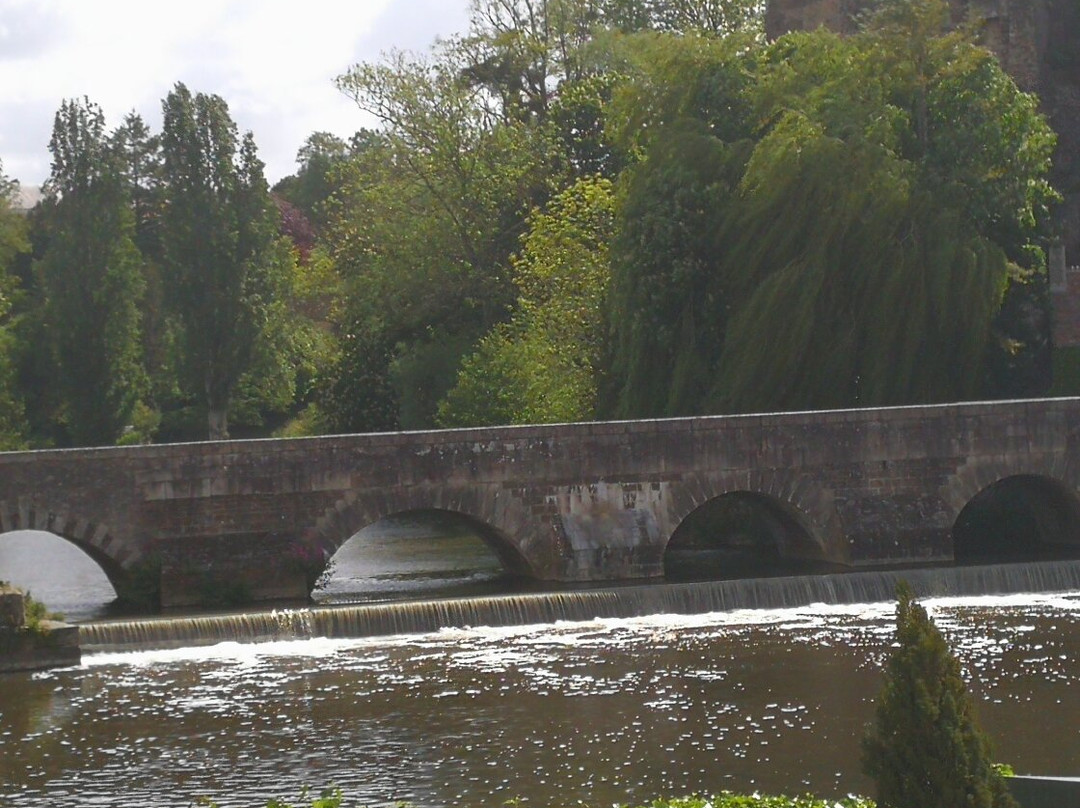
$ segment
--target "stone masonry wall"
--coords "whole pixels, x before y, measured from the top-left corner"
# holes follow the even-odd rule
[[[1064,282],[1052,288],[1053,312],[1053,343],[1055,347],[1071,347],[1080,346],[1080,265],[1064,269]]]
[[[511,568],[549,581],[620,580],[660,576],[669,537],[693,510],[725,492],[747,491],[798,517],[809,537],[798,552],[830,562],[855,566],[950,560],[953,554],[951,527],[970,498],[1000,478],[1031,474],[1080,488],[1080,398],[1055,400],[537,426],[0,454],[0,521],[18,527],[82,526],[63,534],[106,561],[115,576],[148,556],[160,561],[163,603],[173,606],[204,602],[230,588],[253,601],[305,597],[311,584],[300,553],[331,552],[362,527],[394,513],[426,509],[448,510],[475,519]]]

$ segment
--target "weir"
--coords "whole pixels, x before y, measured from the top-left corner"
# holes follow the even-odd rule
[[[329,638],[355,638],[433,632],[441,629],[484,626],[497,627],[667,614],[689,615],[731,610],[792,608],[816,603],[841,604],[890,601],[900,580],[907,581],[919,598],[1080,590],[1080,560],[1032,563],[891,570],[675,584],[644,585],[578,591],[338,606],[210,616],[99,622],[80,626],[80,639],[84,652],[126,651],[214,644],[227,641],[256,642]]]

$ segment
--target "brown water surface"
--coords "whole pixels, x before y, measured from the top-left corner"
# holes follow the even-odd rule
[[[76,669],[0,677],[0,805],[188,805],[204,794],[225,806],[256,805],[273,796],[296,798],[302,785],[337,784],[355,805],[499,806],[516,797],[527,805],[602,804],[721,789],[838,795],[870,788],[859,772],[858,739],[870,718],[883,660],[891,642],[892,606],[881,604],[569,623],[501,629],[468,629],[373,640],[324,640],[94,655]],[[1000,758],[1024,773],[1080,775],[1080,593],[929,601],[933,614],[958,652]]]

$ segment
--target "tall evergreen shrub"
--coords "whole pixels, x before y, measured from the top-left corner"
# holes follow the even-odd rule
[[[973,700],[962,678],[959,663],[923,607],[914,600],[910,588],[904,582],[898,587],[897,638],[899,643],[887,665],[885,683],[877,701],[876,722],[863,741],[863,770],[875,780],[878,805],[892,808],[1018,808],[1001,776],[992,764],[989,740],[977,725]]]

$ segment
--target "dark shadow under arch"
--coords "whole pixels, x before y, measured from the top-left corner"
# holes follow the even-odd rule
[[[1033,561],[1080,557],[1080,499],[1071,487],[1054,478],[1031,474],[1020,474],[1003,478],[986,487],[973,497],[959,513],[952,530],[955,561],[959,563],[991,563]]]
[[[710,499],[688,515],[673,533],[665,551],[664,560],[665,577],[671,580],[700,580],[774,576],[831,570],[839,566],[828,562],[823,546],[804,517],[789,504],[773,496],[754,491],[734,491]]]

